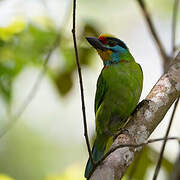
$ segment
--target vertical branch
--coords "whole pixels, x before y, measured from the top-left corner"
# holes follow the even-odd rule
[[[160,156],[159,156],[157,165],[154,173],[153,180],[156,180],[160,169],[163,157],[164,152],[168,137],[170,130],[174,117],[176,110],[179,100],[179,97],[176,101],[176,103],[175,103],[171,118],[166,132],[164,141],[161,149]]]
[[[175,42],[176,32],[177,18],[178,11],[176,10],[178,10],[179,0],[175,0],[174,3],[173,11],[172,22],[172,43],[171,41],[172,45],[171,55],[173,58],[174,55],[175,50],[176,52],[176,47]]]
[[[145,2],[142,0],[137,0],[138,3],[141,9],[147,24],[152,35],[152,36],[154,39],[158,48],[163,61],[164,70],[165,68],[166,70],[168,63],[169,65],[169,61],[168,61],[169,59],[167,54],[166,53],[164,46],[163,46],[157,33],[151,18],[150,14],[147,9]]]
[[[76,61],[78,71],[80,87],[81,95],[82,108],[83,118],[84,130],[84,134],[87,146],[87,147],[89,154],[90,159],[92,164],[94,165],[94,163],[91,151],[88,135],[87,126],[86,115],[85,106],[84,95],[83,84],[81,70],[79,58],[77,46],[76,37],[76,0],[73,0],[73,26],[72,31],[74,46]]]

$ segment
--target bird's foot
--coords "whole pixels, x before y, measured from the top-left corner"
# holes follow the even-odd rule
[[[133,115],[144,105],[149,103],[151,101],[149,100],[145,99],[143,100],[137,105],[135,109],[132,113],[131,115]]]

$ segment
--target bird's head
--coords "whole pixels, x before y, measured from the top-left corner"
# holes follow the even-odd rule
[[[93,37],[86,37],[87,40],[97,51],[104,63],[105,64],[109,62],[119,62],[120,60],[120,56],[125,53],[129,52],[127,47],[125,43],[119,39],[114,37],[114,36],[107,34],[103,34],[98,37],[99,38]]]

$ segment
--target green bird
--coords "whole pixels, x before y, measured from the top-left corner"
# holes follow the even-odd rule
[[[99,38],[91,37],[86,38],[89,43],[95,48],[103,61],[104,66],[101,72],[97,82],[97,86],[95,98],[95,112],[96,134],[96,138],[93,146],[92,151],[93,158],[95,162],[101,159],[105,152],[108,150],[110,141],[112,145],[112,139],[113,135],[117,134],[120,129],[123,128],[126,123],[128,118],[135,109],[139,100],[142,91],[143,81],[143,73],[140,64],[136,63],[128,48],[124,42],[112,36],[113,35],[104,34],[99,36]],[[92,169],[92,164],[89,158],[86,166],[85,173],[85,177],[87,178]]]

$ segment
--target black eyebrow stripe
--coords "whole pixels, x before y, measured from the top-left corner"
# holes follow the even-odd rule
[[[119,39],[112,37],[107,37],[107,40],[111,40],[116,42],[122,47],[125,49],[129,49],[128,48],[124,42]]]

